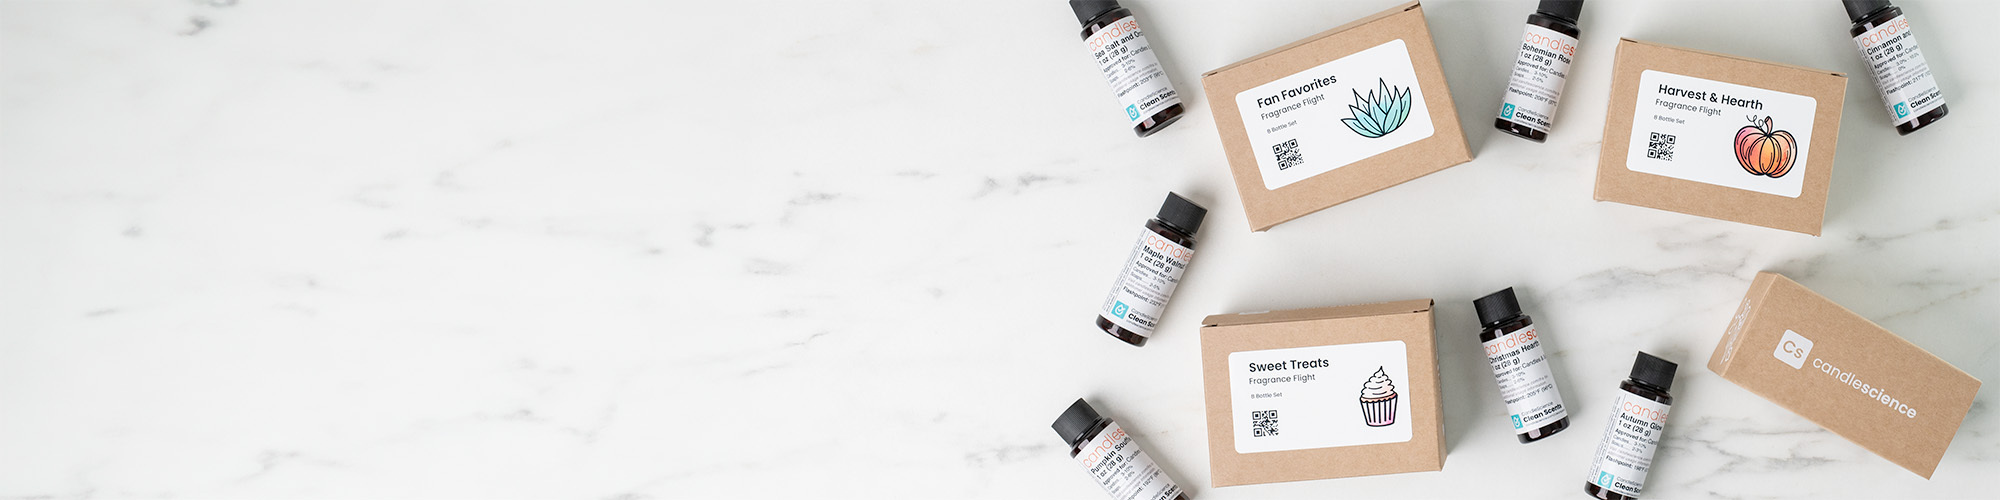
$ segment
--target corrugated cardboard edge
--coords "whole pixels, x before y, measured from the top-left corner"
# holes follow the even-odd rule
[[[1253,232],[1264,232],[1275,226],[1472,160],[1472,156],[1430,29],[1419,2],[1411,2],[1357,20],[1204,73],[1201,82],[1227,156],[1233,180],[1245,209],[1245,216]],[[1414,71],[1426,90],[1425,97],[1434,127],[1433,136],[1279,188],[1293,194],[1285,198],[1264,187],[1253,153],[1246,148],[1234,148],[1229,145],[1249,143],[1233,94],[1248,89],[1218,90],[1211,78],[1228,71],[1263,62],[1284,52],[1413,11],[1424,35],[1421,42],[1406,40]],[[1389,169],[1411,164],[1412,156],[1427,152],[1447,158],[1446,162],[1414,175]],[[1357,185],[1372,187],[1359,191],[1343,192]],[[1301,191],[1317,193],[1302,196]]]
[[[1599,201],[1608,201],[1815,235],[1821,233],[1844,104],[1846,77],[1843,73],[1622,38],[1617,49],[1593,198]],[[1806,179],[1798,199],[1633,171],[1625,166],[1636,103],[1635,98],[1640,75],[1646,68],[1633,66],[1627,58],[1628,50],[1659,50],[1682,51],[1715,58],[1742,69],[1755,65],[1839,78],[1838,85],[1827,84],[1828,99],[1821,99],[1812,82],[1801,80],[1786,88],[1758,87],[1792,94],[1815,96],[1817,107],[1808,165],[1803,166]],[[1715,74],[1733,69],[1712,67],[1686,75],[1727,82]]]
[[[1444,427],[1445,403],[1442,390],[1441,368],[1438,363],[1434,301],[1430,299],[1410,300],[1308,309],[1208,316],[1204,323],[1234,318],[1255,318],[1259,320],[1229,322],[1223,325],[1202,326],[1202,353],[1205,425],[1209,447],[1211,485],[1217,487],[1378,475],[1438,471],[1442,469],[1446,456]],[[1220,478],[1217,466],[1223,453],[1234,454],[1233,447],[1225,450],[1217,446],[1229,446],[1230,435],[1218,436],[1219,429],[1228,429],[1233,424],[1228,408],[1218,408],[1207,403],[1214,397],[1228,398],[1229,386],[1226,377],[1221,379],[1212,376],[1209,355],[1210,332],[1231,330],[1246,326],[1298,322],[1359,319],[1421,313],[1430,346],[1429,397],[1437,410],[1431,426],[1436,434],[1435,462],[1422,464],[1423,469],[1373,473],[1348,471],[1314,477],[1301,477],[1279,480],[1231,480]],[[1292,454],[1327,450],[1323,448],[1269,453]],[[1397,444],[1378,444],[1361,447],[1395,446]]]
[[[1916,352],[1930,357],[1932,361],[1951,368],[1973,383],[1972,393],[1976,394],[1983,382],[1908,340],[1799,283],[1777,273],[1765,271],[1759,273],[1752,287],[1752,294],[1759,297],[1766,296],[1779,287],[1789,288],[1815,298],[1835,307],[1844,314],[1890,334],[1890,338],[1911,348]],[[1836,430],[1815,416],[1802,414],[1789,408],[1785,409],[1841,437],[1873,454],[1929,480],[1948,451],[1951,440],[1939,454],[1937,461],[1929,463],[1911,463],[1879,453],[1840,430]],[[1728,357],[1722,360],[1722,369],[1718,370],[1716,358],[1712,356],[1710,363],[1710,370],[1739,387],[1772,402],[1771,396],[1759,390],[1739,384],[1728,376],[1728,365],[1735,360]],[[1952,424],[1953,429],[1962,428],[1964,418],[1969,414],[1969,406],[1967,413],[1957,414]],[[1742,342],[1740,336],[1726,336],[1724,342]],[[1723,352],[1722,346],[1718,346],[1718,352]],[[1746,296],[1746,308],[1750,302]],[[1749,316],[1756,316],[1754,310]]]
[[[1279,311],[1267,311],[1231,314],[1221,314],[1208,316],[1202,321],[1204,327],[1330,319],[1408,313],[1417,313],[1431,310],[1434,304],[1430,299],[1410,300]]]
[[[1776,279],[1783,279],[1781,275],[1769,272],[1760,272],[1755,276],[1722,340],[1712,354],[1707,365],[1710,371],[1726,378],[1735,354],[1741,346],[1743,329],[1758,310],[1751,306],[1767,295]]]

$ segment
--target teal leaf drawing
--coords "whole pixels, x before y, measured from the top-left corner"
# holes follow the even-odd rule
[[[1397,88],[1387,85],[1386,80],[1378,79],[1378,89],[1365,96],[1359,94],[1358,90],[1354,91],[1355,103],[1349,107],[1352,118],[1342,118],[1342,123],[1359,135],[1368,138],[1378,138],[1397,130],[1407,119],[1412,107],[1411,97],[1408,88]]]

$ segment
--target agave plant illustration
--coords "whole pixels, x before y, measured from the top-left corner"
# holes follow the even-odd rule
[[[1405,123],[1411,110],[1411,97],[1408,88],[1394,88],[1386,84],[1385,80],[1378,78],[1379,91],[1372,91],[1366,98],[1354,90],[1355,104],[1349,106],[1353,118],[1343,118],[1342,122],[1359,135],[1369,138],[1379,138],[1396,130]]]

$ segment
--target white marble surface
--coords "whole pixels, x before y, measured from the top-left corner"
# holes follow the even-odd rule
[[[1922,479],[1718,378],[1701,367],[1755,271],[1780,270],[1990,383],[2000,379],[2000,175],[1989,152],[1997,124],[1994,3],[1904,0],[1953,111],[1938,127],[1900,138],[1888,124],[1834,2],[1593,2],[1557,132],[1546,145],[1505,137],[1487,126],[1529,2],[1434,1],[1426,8],[1476,161],[1254,235],[1247,230],[1197,74],[1392,5],[1393,1],[1131,1],[1190,105],[1190,117],[1151,139],[1130,136],[1060,2],[498,2],[269,0],[49,2],[0,1],[0,498],[1102,498],[1047,426],[1079,395],[1126,425],[1197,498],[1576,498],[1605,410],[1638,348],[1683,362],[1670,429],[1648,498],[1993,497],[2000,466],[2000,419],[1984,390],[1933,480]],[[1449,457],[1444,472],[1212,489],[1209,485],[1195,326],[1203,315],[1411,298],[1437,300]],[[1614,42],[1620,35],[1848,72],[1850,81],[1824,236],[1816,237],[1590,200]],[[1577,429],[1535,446],[1515,444],[1475,341],[1471,298],[1512,285],[1548,335]],[[1211,207],[1196,260],[1152,345],[1131,349],[1086,326],[1134,236],[1168,189]]]

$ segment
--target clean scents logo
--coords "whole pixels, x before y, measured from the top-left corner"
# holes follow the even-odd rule
[[[1502,106],[1501,118],[1512,119],[1516,108],[1515,104],[1507,103]]]
[[[1794,331],[1787,329],[1772,354],[1779,360],[1796,369],[1802,368],[1815,343]]]
[[[1129,308],[1123,301],[1118,301],[1111,310],[1113,316],[1119,318],[1124,318]]]

